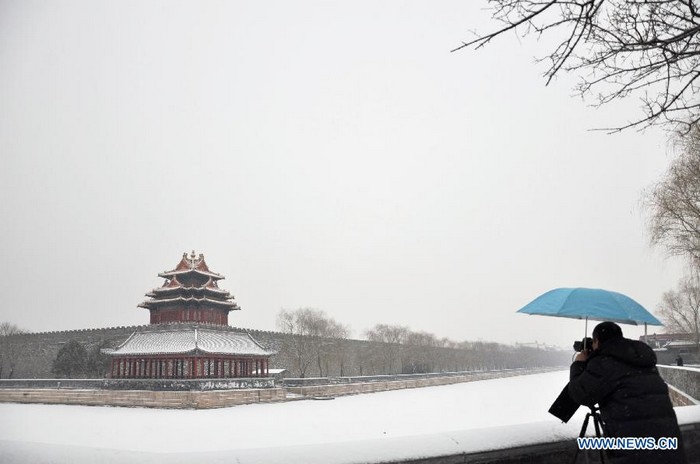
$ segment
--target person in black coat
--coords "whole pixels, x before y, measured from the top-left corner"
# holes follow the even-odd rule
[[[585,351],[578,353],[570,368],[570,381],[567,388],[570,397],[579,404],[591,407],[598,403],[603,424],[604,437],[678,437],[678,451],[656,450],[610,451],[607,456],[615,463],[686,463],[676,416],[669,397],[668,388],[656,369],[656,356],[652,349],[644,343],[624,338],[618,325],[611,322],[604,322],[594,327],[592,349],[590,354]]]

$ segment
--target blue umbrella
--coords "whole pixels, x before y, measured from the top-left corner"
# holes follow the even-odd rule
[[[586,319],[586,334],[588,319],[615,322],[636,325],[645,324],[645,330],[647,325],[663,325],[659,320],[638,303],[628,296],[615,292],[599,289],[577,288],[558,288],[545,293],[516,312],[521,313],[580,319]]]

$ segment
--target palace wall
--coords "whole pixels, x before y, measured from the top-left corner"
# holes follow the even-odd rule
[[[88,351],[102,344],[112,347],[117,346],[127,339],[136,329],[144,326],[124,326],[120,327],[34,333],[9,336],[5,342],[11,346],[12,353],[3,355],[2,378],[9,378],[9,356],[13,356],[15,365],[12,378],[55,378],[51,371],[51,365],[61,347],[71,340],[80,341]]]
[[[321,355],[320,370],[318,356],[314,355],[301,362],[307,363],[303,377],[356,376],[424,372],[452,372],[477,369],[503,369],[521,367],[543,367],[568,365],[570,353],[536,350],[486,351],[432,347],[397,345],[350,339],[346,340],[328,339],[321,341]],[[55,378],[51,371],[51,365],[61,347],[70,340],[76,340],[90,350],[101,345],[114,348],[124,342],[135,330],[150,326],[146,325],[22,334],[7,337],[5,343],[11,344],[15,367],[11,378]],[[248,332],[262,345],[279,353],[271,358],[270,369],[286,369],[285,377],[302,377],[299,360],[295,353],[295,339],[289,335],[277,332],[230,328],[237,331]],[[9,378],[8,354],[4,353],[2,378]]]

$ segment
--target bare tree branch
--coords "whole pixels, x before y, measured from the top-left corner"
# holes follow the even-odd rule
[[[635,127],[642,128],[657,124],[685,132],[700,120],[700,104],[698,78],[700,71],[700,19],[694,0],[643,1],[638,0],[488,0],[492,10],[492,18],[503,25],[492,32],[482,35],[455,48],[453,52],[466,48],[480,49],[497,37],[509,31],[515,31],[522,36],[551,34],[560,38],[542,61],[548,61],[544,76],[548,85],[556,75],[565,72],[577,74],[581,80],[575,89],[580,96],[592,98],[600,106],[622,98],[635,97],[640,99],[644,115],[617,127],[604,129],[615,132]]]

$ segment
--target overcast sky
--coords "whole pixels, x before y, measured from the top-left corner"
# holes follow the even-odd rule
[[[515,314],[518,309],[546,290],[561,286],[606,288],[628,294],[652,311],[682,274],[682,264],[649,247],[641,192],[660,178],[672,156],[665,134],[658,129],[612,135],[588,130],[627,122],[640,115],[636,100],[596,110],[572,95],[575,78],[564,76],[546,88],[534,57],[545,53],[545,44],[505,36],[480,51],[449,52],[476,30],[490,29],[484,1],[419,2],[395,1],[62,1],[0,0],[0,239],[2,254],[0,319],[35,332],[148,323],[148,311],[136,307],[149,289],[163,284],[157,273],[174,268],[184,251],[203,252],[211,269],[227,277],[220,285],[233,293],[242,310],[230,315],[231,326],[271,330],[281,308],[315,307],[350,326],[356,338],[376,323],[399,324],[455,340],[536,341],[568,346],[583,335],[584,322]],[[625,325],[626,335],[639,336],[641,330]]]

